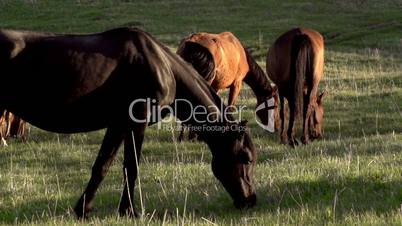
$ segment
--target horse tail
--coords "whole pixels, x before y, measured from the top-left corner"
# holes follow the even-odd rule
[[[306,80],[311,78],[310,74],[312,73],[313,60],[311,59],[312,55],[312,44],[309,37],[305,34],[297,34],[292,41],[291,52],[291,64],[290,75],[294,82],[294,99],[295,115],[296,117],[302,113],[303,111],[304,93],[303,95],[304,84]]]
[[[193,42],[187,41],[180,47],[177,53],[186,61],[191,64],[194,68],[206,81],[210,83],[214,80],[215,76],[215,64],[213,56],[207,48],[197,43]]]

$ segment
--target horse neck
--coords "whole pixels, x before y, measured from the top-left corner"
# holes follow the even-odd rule
[[[205,107],[207,114],[197,115],[197,121],[191,120],[182,123],[187,125],[198,126],[221,126],[228,120],[232,121],[234,119],[229,115],[224,115],[225,106],[223,102],[213,89],[208,84],[196,71],[184,64],[180,64],[174,69],[176,80],[176,101],[179,99],[184,99],[190,101],[193,107],[200,106]],[[212,131],[201,131],[197,132],[212,150],[217,145],[215,136],[214,136]],[[178,103],[175,114],[182,121],[185,116],[189,114],[189,109],[182,103]],[[226,137],[220,132],[214,132],[216,133],[220,133],[220,136]],[[208,119],[214,119],[209,122]],[[199,122],[199,121],[206,120],[204,122]]]
[[[182,79],[177,81],[177,91],[176,95],[177,113],[176,111],[177,117],[181,120],[183,120],[183,115],[188,115],[190,110],[186,105],[192,104],[193,109],[198,106],[202,107],[206,109],[206,114],[197,115],[197,120],[206,120],[209,113],[215,121],[218,117],[221,122],[223,118],[223,113],[221,110],[225,108],[225,107],[222,101],[212,88],[210,87],[202,77],[198,75],[192,76],[187,75]],[[196,125],[201,125],[205,123],[200,123],[194,120],[190,120],[187,124]],[[185,100],[187,101],[180,101]]]
[[[197,116],[198,122],[192,119],[183,123],[187,125],[201,126],[206,125],[208,126],[221,125],[226,119],[222,110],[226,107],[221,99],[203,77],[199,75],[195,69],[194,69],[177,55],[172,53],[167,48],[163,48],[169,61],[171,69],[175,78],[176,85],[175,108],[175,116],[182,121],[190,113],[191,109],[188,108],[186,102],[178,102],[179,99],[186,100],[191,103],[193,107],[200,106],[205,107],[207,113]],[[208,145],[211,149],[215,149],[218,144],[214,135],[214,132],[203,131],[197,132]],[[221,138],[227,137],[219,131]],[[208,119],[213,119],[213,122],[206,120]],[[231,120],[230,114],[227,118]],[[213,117],[208,117],[211,113]],[[204,120],[207,122],[199,122]]]
[[[264,100],[272,95],[272,88],[269,80],[267,76],[258,64],[252,57],[248,52],[249,51],[245,50],[249,67],[249,71],[246,75],[246,76],[244,80],[251,88],[256,96],[258,101],[259,102]]]

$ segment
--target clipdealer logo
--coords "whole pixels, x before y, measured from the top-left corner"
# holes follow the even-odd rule
[[[177,122],[190,125],[193,131],[220,131],[224,132],[230,130],[238,130],[243,128],[236,127],[237,122],[241,121],[244,114],[248,107],[244,105],[238,106],[226,106],[221,103],[221,106],[211,105],[210,106],[198,105],[194,106],[191,102],[186,99],[177,99],[170,105],[160,106],[155,99],[147,98],[145,99],[136,99],[129,104],[129,116],[132,121],[138,123],[157,123],[159,128],[180,130],[181,126],[179,124],[178,128],[174,128],[173,124],[177,126]],[[270,132],[274,132],[274,111],[272,107],[274,104],[274,99],[272,98],[256,107],[255,114],[257,125]],[[257,121],[256,113],[259,111],[265,111],[268,115],[268,125],[265,125],[258,120]],[[137,104],[147,108],[147,113],[145,118],[137,118],[134,111],[138,108]],[[187,110],[180,112],[180,120],[174,117],[164,117],[167,115],[173,116],[178,110],[178,108]],[[224,126],[216,126],[217,122],[226,122],[231,123],[234,125]],[[166,127],[166,123],[171,124]]]

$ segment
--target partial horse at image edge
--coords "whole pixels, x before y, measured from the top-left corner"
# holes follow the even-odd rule
[[[6,139],[10,137],[15,138],[19,138],[23,140],[21,141],[26,141],[27,139],[28,134],[27,123],[23,120],[17,116],[6,110],[0,115],[0,135],[1,141],[4,146],[8,146]]]

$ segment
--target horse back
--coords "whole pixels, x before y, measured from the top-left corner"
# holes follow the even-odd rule
[[[215,66],[215,76],[212,82],[211,86],[218,90],[223,89],[228,87],[235,81],[239,81],[243,80],[249,69],[245,52],[243,47],[240,41],[230,32],[225,32],[218,34],[205,33],[195,33],[184,39],[181,43],[190,42],[194,42],[199,44],[206,48],[212,54]]]
[[[4,76],[2,80],[9,81],[8,85],[11,86],[17,82],[27,84],[31,87],[35,85],[40,87],[34,88],[47,88],[42,85],[45,81],[56,86],[65,84],[72,88],[76,85],[85,86],[89,89],[95,88],[107,78],[109,71],[114,69],[124,46],[117,46],[122,42],[116,42],[112,36],[107,34],[81,35],[60,35],[48,33],[8,31],[0,33],[3,38],[0,44],[9,48],[0,50],[2,56],[8,56],[2,63],[2,68],[8,76]],[[61,92],[64,90],[59,88],[52,94],[57,95],[57,91]]]
[[[25,120],[43,129],[58,132],[78,132],[94,130],[106,127],[115,118],[124,118],[116,116],[127,113],[128,106],[133,99],[140,98],[154,98],[161,104],[168,104],[173,100],[175,93],[175,85],[169,62],[166,58],[166,50],[147,33],[137,29],[125,28],[119,28],[101,33],[88,35],[68,35],[22,32],[14,31],[12,38],[9,31],[0,33],[0,46],[12,46],[7,51],[0,47],[0,55],[7,57],[5,61],[0,62],[1,80],[4,85],[0,91],[0,103],[2,107],[8,109]],[[17,54],[9,54],[15,47],[16,40],[21,44]]]

